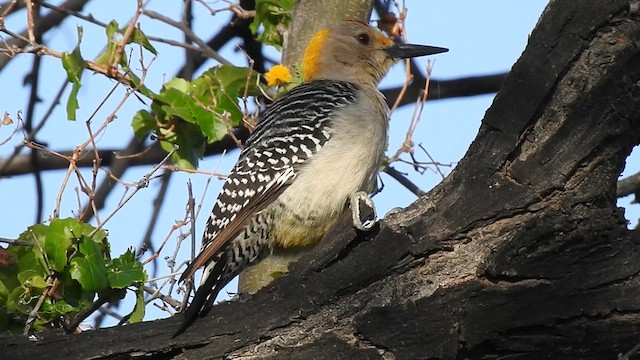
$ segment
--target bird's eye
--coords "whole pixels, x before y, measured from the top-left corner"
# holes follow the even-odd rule
[[[358,35],[357,34],[356,38],[359,43],[365,45],[369,45],[370,43],[370,38],[368,34],[362,33]]]

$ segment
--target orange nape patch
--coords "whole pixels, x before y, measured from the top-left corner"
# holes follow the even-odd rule
[[[302,77],[304,82],[308,81],[316,75],[320,71],[318,61],[319,58],[329,35],[329,29],[323,29],[316,33],[311,40],[304,53],[302,64]]]

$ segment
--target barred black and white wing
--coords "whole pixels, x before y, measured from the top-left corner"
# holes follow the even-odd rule
[[[330,124],[333,114],[346,106],[355,103],[358,92],[357,85],[345,82],[329,81],[314,81],[296,87],[282,96],[266,111],[246,143],[237,163],[226,181],[207,222],[203,238],[203,247],[199,255],[184,273],[181,280],[189,279],[197,269],[210,262],[225,245],[236,237],[246,223],[253,215],[267,206],[295,179],[299,166],[303,164],[322,148],[331,137]]]
[[[273,202],[296,177],[300,167],[317,153],[331,137],[331,120],[335,114],[343,108],[356,102],[358,91],[357,85],[345,82],[320,80],[300,85],[282,96],[266,111],[246,143],[232,172],[225,182],[207,223],[203,237],[203,247],[199,254],[182,275],[180,281],[190,279],[198,268],[206,267],[201,284],[185,316],[186,318],[176,335],[184,331],[200,312],[206,303],[211,304],[219,292],[236,274],[229,271],[228,259],[223,255],[229,243],[234,239],[253,216]]]
[[[232,267],[224,253],[228,246],[253,216],[273,202],[296,177],[300,167],[317,153],[331,137],[331,120],[335,114],[343,108],[356,102],[358,91],[357,85],[345,82],[320,80],[300,85],[280,97],[264,114],[246,143],[237,163],[225,182],[207,222],[203,236],[202,250],[185,271],[180,279],[182,281],[190,279],[198,268],[206,267],[200,286],[186,313],[184,322],[174,336],[184,331],[195,319],[206,304],[212,304],[217,294],[241,269],[230,271]]]

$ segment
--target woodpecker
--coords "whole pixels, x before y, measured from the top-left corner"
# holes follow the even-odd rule
[[[275,248],[301,247],[315,244],[324,237],[347,207],[351,207],[354,224],[359,229],[368,230],[372,222],[361,223],[358,203],[363,202],[374,207],[366,191],[371,189],[375,181],[387,139],[389,108],[377,85],[393,64],[400,59],[441,53],[449,50],[438,47],[395,43],[368,24],[357,21],[342,21],[321,30],[314,35],[307,47],[302,60],[303,83],[278,98],[264,113],[246,142],[237,162],[224,184],[206,224],[201,252],[182,274],[180,281],[191,279],[198,268],[205,267],[201,283],[175,336],[180,335],[197,317],[207,313],[222,288],[247,267],[260,261]]]

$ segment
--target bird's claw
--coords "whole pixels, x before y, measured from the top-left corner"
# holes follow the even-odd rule
[[[368,231],[375,225],[377,216],[374,204],[373,202],[366,192],[362,191],[359,191],[351,195],[350,202],[350,206],[352,213],[353,226],[362,231]],[[361,220],[360,213],[360,205],[361,201],[372,209],[373,213],[372,219],[368,219],[364,221]]]

